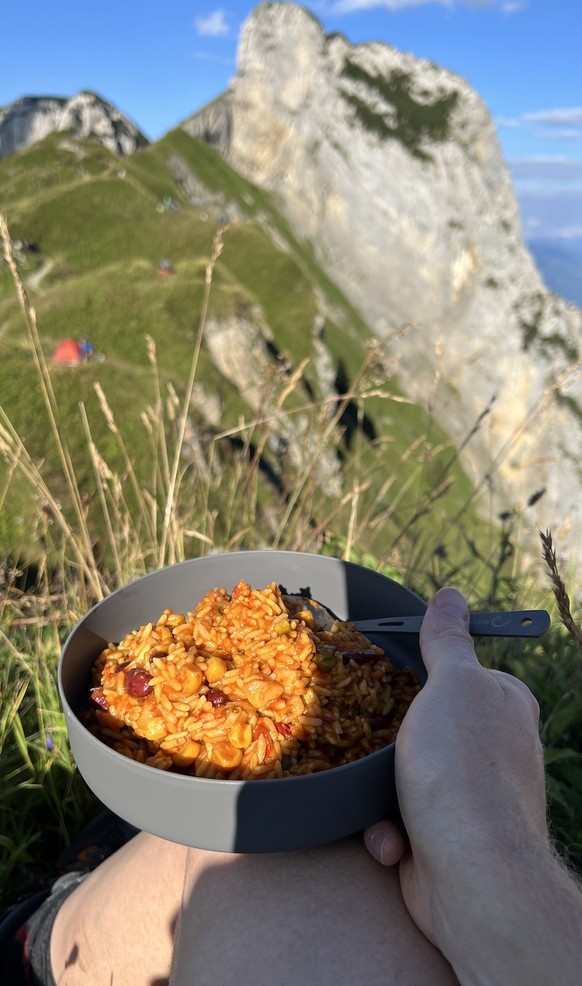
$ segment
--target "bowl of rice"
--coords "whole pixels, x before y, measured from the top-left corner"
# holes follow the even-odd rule
[[[59,662],[59,689],[74,759],[87,784],[104,804],[136,827],[182,845],[227,852],[261,853],[302,849],[345,838],[397,810],[394,776],[394,741],[402,719],[425,679],[417,635],[392,633],[364,636],[352,625],[354,620],[423,614],[426,604],[408,589],[378,572],[335,558],[289,551],[242,551],[190,560],[149,574],[112,593],[84,616],[66,639]]]

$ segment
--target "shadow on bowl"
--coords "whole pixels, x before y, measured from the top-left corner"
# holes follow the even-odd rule
[[[241,578],[259,589],[274,581],[288,592],[311,596],[333,611],[341,619],[366,619],[382,616],[423,614],[427,605],[414,593],[383,575],[352,563],[308,553],[269,551],[250,551],[204,557],[159,570],[114,592],[85,615],[66,639],[59,663],[59,689],[73,755],[83,778],[101,801],[121,817],[141,829],[171,841],[198,848],[237,853],[258,853],[304,849],[343,838],[397,811],[394,777],[394,744],[350,764],[308,775],[270,780],[234,780],[191,777],[160,770],[136,762],[110,749],[85,727],[80,718],[88,697],[90,670],[96,657],[109,642],[117,642],[127,633],[157,618],[165,607],[185,614],[212,588],[224,586],[229,593]],[[426,679],[416,635],[373,635],[397,668],[413,667],[422,685]]]

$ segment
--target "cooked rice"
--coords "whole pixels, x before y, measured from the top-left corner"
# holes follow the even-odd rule
[[[301,775],[349,763],[392,743],[402,720],[419,687],[412,669],[396,670],[384,652],[346,621],[329,621],[325,630],[316,607],[310,608],[303,598],[284,595],[275,583],[256,590],[241,580],[229,595],[223,587],[210,590],[193,611],[184,616],[166,609],[156,623],[149,623],[103,651],[94,664],[88,725],[97,736],[119,753],[158,768],[208,778],[255,779]]]

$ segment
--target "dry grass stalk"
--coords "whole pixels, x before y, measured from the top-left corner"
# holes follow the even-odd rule
[[[186,389],[179,422],[179,430],[173,458],[164,513],[158,557],[158,567],[177,561],[170,537],[170,533],[175,521],[175,508],[179,493],[179,473],[186,428],[189,418],[192,397],[209,305],[214,269],[223,249],[224,230],[219,230],[214,239],[212,254],[206,267],[205,278],[205,288],[189,377]]]
[[[97,492],[105,525],[109,545],[114,563],[117,581],[121,585],[122,575],[122,565],[118,550],[118,546],[109,509],[108,509],[105,485],[106,481],[113,478],[111,472],[99,453],[93,441],[85,408],[81,403],[81,416],[95,478]]]
[[[18,463],[18,470],[30,486],[38,492],[53,520],[57,523],[72,554],[74,563],[85,575],[88,583],[97,598],[102,598],[106,591],[105,586],[97,569],[94,560],[88,561],[83,549],[83,543],[67,520],[60,503],[46,484],[38,468],[29,455],[16,430],[0,406],[0,451],[5,454],[9,462]]]
[[[116,442],[122,456],[125,468],[125,475],[131,486],[140,515],[148,531],[149,538],[153,540],[155,536],[148,510],[143,498],[141,485],[137,477],[123,437],[118,427],[112,410],[100,383],[96,382],[93,387],[97,396],[100,408],[105,418],[108,428],[116,438]]]
[[[562,623],[575,640],[582,646],[582,631],[573,619],[570,600],[569,596],[559,570],[558,562],[551,533],[548,529],[545,533],[540,531],[539,534],[542,545],[542,553],[548,567],[553,591]]]
[[[170,472],[170,464],[163,417],[163,401],[159,373],[156,344],[152,336],[146,335],[147,354],[152,370],[152,376],[154,388],[154,406],[150,410],[150,421],[152,433],[153,447],[153,459],[160,474],[160,479],[169,482]]]
[[[541,418],[555,402],[557,398],[582,371],[582,360],[573,363],[567,367],[552,381],[545,388],[501,447],[479,481],[474,486],[469,496],[452,522],[456,524],[472,501],[476,500],[490,483],[493,477],[537,420]],[[480,414],[475,424],[455,453],[455,458],[459,455],[467,443],[479,429],[483,420],[490,412],[497,397],[493,397],[485,409]]]
[[[364,410],[363,401],[360,397],[357,402],[357,415],[358,429],[356,435],[357,446],[354,457],[354,464],[352,482],[352,494],[350,500],[350,510],[346,538],[346,543],[343,556],[345,561],[350,561],[357,540],[356,531],[358,520],[358,513],[360,505],[360,496],[362,485],[360,472],[361,466],[363,425],[364,421]]]
[[[106,590],[95,560],[81,496],[77,483],[74,467],[61,425],[59,411],[50,375],[41,344],[37,326],[35,310],[30,303],[17,267],[12,247],[12,241],[6,219],[0,213],[0,236],[5,260],[16,288],[27,329],[28,338],[45,406],[75,515],[75,531],[68,525],[69,530],[68,537],[72,544],[88,583],[97,599],[102,598]]]
[[[312,494],[312,485],[314,473],[321,449],[331,443],[333,434],[337,431],[342,418],[350,403],[358,398],[360,388],[369,368],[375,357],[374,351],[369,351],[366,359],[355,377],[351,387],[343,394],[335,396],[333,400],[334,407],[333,412],[319,422],[319,433],[313,445],[313,450],[296,482],[295,487],[288,499],[279,529],[279,533],[274,540],[273,547],[278,547],[293,515],[299,517],[306,511],[309,498]],[[321,402],[322,407],[327,402]]]

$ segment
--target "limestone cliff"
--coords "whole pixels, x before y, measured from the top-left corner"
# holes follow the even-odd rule
[[[270,192],[299,235],[313,243],[318,261],[356,305],[375,333],[389,343],[398,360],[400,380],[411,397],[426,404],[461,444],[478,421],[480,426],[463,452],[474,481],[494,491],[493,509],[523,508],[541,487],[547,491],[527,513],[531,526],[571,527],[570,543],[582,545],[582,536],[576,529],[582,506],[582,474],[579,466],[582,431],[582,388],[576,370],[582,313],[547,291],[522,240],[518,209],[507,167],[502,159],[491,114],[478,95],[461,77],[379,42],[352,46],[340,35],[326,36],[317,20],[304,9],[286,2],[259,5],[244,25],[239,43],[238,70],[228,92],[182,124],[188,133],[212,143],[240,174]]]
[[[129,154],[148,143],[147,139],[130,120],[116,109],[112,104],[89,92],[81,92],[71,99],[52,97],[24,97],[6,107],[0,109],[0,158],[38,142],[54,132],[69,132],[75,139],[92,137],[98,140],[114,153]]]

